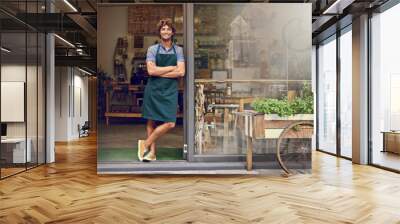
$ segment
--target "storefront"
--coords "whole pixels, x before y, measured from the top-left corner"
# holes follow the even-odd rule
[[[311,4],[230,3],[226,4],[99,4],[98,13],[98,121],[98,173],[123,173],[237,170],[245,171],[250,161],[253,169],[276,169],[280,167],[277,161],[277,145],[283,147],[288,157],[283,159],[291,169],[309,171],[311,167],[311,144],[312,128],[301,126],[285,132],[285,128],[298,121],[313,123],[313,95],[311,88]],[[146,65],[146,55],[148,47],[160,41],[156,25],[159,20],[166,17],[172,19],[176,28],[175,44],[182,47],[184,52],[186,72],[184,77],[179,79],[177,116],[176,127],[156,141],[157,160],[147,163],[139,162],[137,156],[137,140],[146,138],[146,120],[142,118],[142,108],[144,90],[148,80]]]

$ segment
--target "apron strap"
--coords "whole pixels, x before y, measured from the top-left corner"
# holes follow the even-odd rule
[[[175,55],[176,55],[176,51],[175,46],[177,45],[173,44],[172,43],[172,47]],[[157,51],[156,52],[156,56],[159,52],[159,51],[161,44],[158,44]]]
[[[174,45],[173,43],[172,47],[175,55],[176,55],[175,43]]]
[[[157,51],[156,50],[156,55],[159,53],[160,45],[161,44],[158,44]]]

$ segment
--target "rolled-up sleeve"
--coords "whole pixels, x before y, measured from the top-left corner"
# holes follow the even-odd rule
[[[176,51],[177,57],[177,61],[179,62],[183,62],[185,61],[184,56],[183,49],[182,47],[178,47]]]
[[[148,48],[146,57],[146,61],[151,61],[155,62],[156,60],[156,48],[155,50],[154,46],[152,46]]]

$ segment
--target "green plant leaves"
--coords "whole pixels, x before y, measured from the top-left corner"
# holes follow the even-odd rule
[[[306,97],[296,97],[293,101],[288,104],[290,104],[294,114],[313,114],[313,98],[312,96],[308,96]]]
[[[293,101],[289,102],[286,97],[282,99],[265,98],[253,100],[252,106],[254,110],[260,113],[269,114],[276,114],[281,117],[291,116],[295,114],[314,114],[313,108],[314,108],[313,98],[313,94],[312,89],[310,83],[304,83],[300,95],[300,97],[296,97]]]
[[[311,91],[308,92],[303,90],[302,97],[296,97],[293,101],[289,102],[286,98],[280,100],[271,98],[256,99],[252,104],[253,109],[259,113],[270,114],[276,114],[281,117],[291,116],[295,114],[314,114],[313,108],[314,104],[313,103],[313,96]]]
[[[285,100],[281,100],[269,98],[264,98],[266,99],[259,99],[255,100],[252,104],[252,107],[258,112],[266,114],[277,114],[282,117],[287,116],[289,116],[293,115],[293,110],[290,106],[290,105],[285,98]]]

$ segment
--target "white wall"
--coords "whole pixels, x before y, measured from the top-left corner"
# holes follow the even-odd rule
[[[69,106],[69,101],[68,90],[70,82],[69,79],[69,67],[56,67],[55,70],[55,141],[68,141],[68,120],[69,114],[68,110]]]
[[[56,67],[56,80],[55,87],[56,85],[55,98],[55,120],[56,126],[55,141],[68,141],[79,138],[78,128],[78,124],[83,125],[88,119],[88,78],[82,75],[84,74],[75,68],[69,67]],[[81,105],[81,112],[80,114],[79,105]]]
[[[26,72],[25,70],[26,68],[24,63],[24,65],[20,65],[17,64],[13,65],[2,65],[1,70],[1,77],[2,81],[20,81],[25,82],[25,76]]]
[[[124,6],[119,7],[114,6],[110,7],[98,7],[98,20],[97,24],[98,24],[97,30],[98,30],[97,41],[98,51],[97,56],[98,66],[111,76],[113,73],[113,61],[114,51],[118,38],[126,36],[128,33],[128,7]],[[128,61],[127,64],[131,64]]]
[[[2,65],[1,68],[1,80],[4,81],[12,81],[25,82],[26,69],[28,68],[28,72],[34,68],[30,66],[26,68],[25,65],[14,64],[10,64],[8,65]],[[25,137],[25,126],[26,126],[25,122],[8,122],[7,125],[7,136],[10,137]],[[27,96],[36,96],[36,92],[35,94],[27,92]],[[7,110],[7,108],[0,108],[3,110]]]
[[[44,98],[45,100],[43,85],[44,87],[42,68],[30,65],[26,66],[23,64],[2,64],[1,70],[2,82],[24,82],[26,85],[26,108],[24,102],[22,108],[18,108],[20,113],[26,113],[26,120],[19,122],[7,122],[7,137],[12,138],[22,138],[26,135],[30,142],[31,153],[33,162],[37,162],[35,158],[39,158],[39,164],[44,162],[45,145],[44,138],[45,131],[44,130],[45,121],[44,114]],[[13,108],[7,107],[2,107],[1,110],[6,113],[13,113]],[[20,90],[20,94],[24,94],[24,90]],[[8,96],[3,94],[2,98]]]
[[[89,106],[88,97],[88,80],[87,76],[83,77],[80,72],[75,69],[74,74],[75,72],[74,79],[74,84],[73,82],[74,88],[73,96],[74,102],[70,105],[74,105],[74,108],[72,108],[72,116],[71,125],[72,129],[71,130],[71,134],[73,138],[78,138],[79,136],[78,130],[77,128],[78,124],[83,125],[85,121],[88,121],[88,104]],[[76,72],[79,72],[77,76]]]

